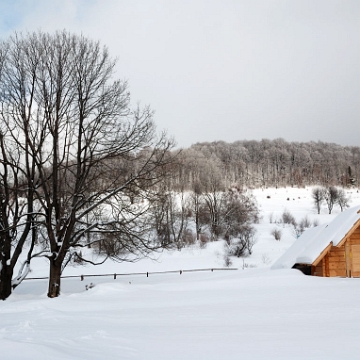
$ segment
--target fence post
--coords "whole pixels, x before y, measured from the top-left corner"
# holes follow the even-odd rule
[[[149,274],[147,271],[147,276],[148,278]]]
[[[84,275],[81,275],[81,281],[85,280],[84,279]]]
[[[114,280],[116,280],[116,275],[118,274],[114,273]]]
[[[182,270],[180,270],[180,276],[182,274]]]

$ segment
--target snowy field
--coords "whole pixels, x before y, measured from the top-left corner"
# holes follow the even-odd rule
[[[360,297],[360,279],[328,278],[307,277],[296,270],[269,270],[270,265],[297,239],[292,227],[275,223],[286,208],[299,221],[306,216],[320,224],[331,221],[340,210],[335,208],[332,215],[328,215],[325,206],[320,215],[316,214],[311,201],[311,189],[288,189],[253,190],[261,211],[262,220],[257,226],[256,242],[251,257],[231,259],[237,270],[163,274],[119,276],[115,281],[112,277],[87,277],[81,282],[79,278],[62,280],[62,296],[56,299],[46,298],[47,280],[24,281],[10,298],[0,304],[0,339],[1,359],[157,359],[360,359],[360,311],[356,300]],[[196,247],[154,255],[154,259],[145,259],[133,264],[109,262],[99,267],[85,266],[67,268],[64,275],[146,272],[203,268],[224,267],[224,242],[209,243],[204,250]],[[47,263],[39,260],[32,264],[31,277],[47,276]],[[347,191],[353,205],[360,205],[360,194],[355,190]],[[274,227],[282,231],[282,239],[277,242],[271,234]],[[84,289],[91,284],[96,285],[89,290]]]

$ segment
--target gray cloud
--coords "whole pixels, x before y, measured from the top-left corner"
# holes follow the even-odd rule
[[[4,38],[13,30],[38,30],[51,31],[65,28],[100,40],[109,47],[111,54],[118,59],[118,77],[128,79],[134,103],[150,104],[156,111],[155,120],[159,129],[167,129],[183,147],[201,141],[273,138],[282,137],[290,141],[319,140],[359,146],[357,133],[360,91],[360,45],[360,1],[306,0],[272,0],[238,1],[224,0],[192,1],[164,0],[50,1],[40,0],[35,1],[17,1],[17,7],[3,8],[0,17],[8,19],[8,27],[1,30]],[[18,20],[11,22],[11,14],[16,14]]]

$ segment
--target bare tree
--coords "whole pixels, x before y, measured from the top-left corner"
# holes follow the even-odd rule
[[[224,186],[221,175],[219,169],[214,166],[213,162],[208,162],[208,168],[202,174],[202,182],[204,185],[204,190],[203,198],[207,208],[210,222],[209,221],[211,237],[212,241],[217,240],[221,233],[221,212],[223,197]]]
[[[345,208],[346,208],[350,206],[349,203],[349,199],[346,195],[345,191],[342,189],[338,189],[338,192],[337,203],[340,207],[342,212]]]
[[[221,213],[222,234],[228,245],[228,248],[231,255],[240,256],[248,255],[252,253],[252,248],[255,243],[255,230],[252,224],[258,222],[259,218],[258,213],[258,209],[254,199],[250,196],[237,189],[233,188],[223,193],[223,199]]]
[[[33,108],[32,104],[34,84],[33,77],[36,70],[36,56],[24,60],[20,44],[14,42],[12,47],[9,43],[3,42],[0,46],[0,114],[1,121],[0,130],[0,299],[4,300],[9,296],[14,288],[19,285],[29,272],[31,259],[38,254],[33,253],[35,243],[37,239],[36,208],[34,201],[37,179],[34,157],[36,150],[32,147],[30,142],[35,143],[41,139],[41,132],[37,124],[30,124]],[[14,269],[18,262],[26,242],[28,242],[27,253],[25,260],[20,266],[19,274],[13,276]],[[13,88],[17,88],[17,93],[11,92]],[[31,141],[25,140],[26,136]]]
[[[35,227],[33,219],[33,189],[27,186],[22,180],[23,174],[30,175],[26,173],[27,169],[21,166],[19,152],[9,146],[7,133],[1,132],[0,135],[0,163],[1,167],[0,174],[0,299],[4,300],[9,297],[13,289],[18,286],[28,273],[34,245],[36,238]],[[29,238],[30,244],[25,262],[23,263],[17,276],[13,277],[14,268],[18,261],[24,245]]]
[[[337,203],[339,194],[338,195],[338,190],[337,188],[333,186],[330,186],[325,190],[324,194],[324,198],[328,208],[329,212],[329,214],[331,214],[333,207],[336,203]]]
[[[324,200],[324,191],[326,190],[320,187],[315,187],[317,188],[313,188],[312,192],[312,196],[315,208],[317,209],[317,213],[320,214],[321,209],[321,205]]]
[[[202,230],[201,217],[201,207],[203,200],[202,184],[198,181],[193,181],[192,184],[191,200],[193,212],[194,214],[196,233],[196,239],[200,241],[200,235]]]
[[[157,200],[153,202],[151,210],[154,214],[154,219],[157,236],[161,244],[166,247],[176,246],[179,250],[184,246],[183,241],[183,236],[187,228],[189,215],[188,214],[189,208],[187,198],[185,193],[181,188],[179,192],[165,191],[163,190],[161,194],[158,195]]]
[[[200,154],[193,150],[187,152],[187,160],[188,168],[190,168],[190,183],[189,187],[190,193],[190,200],[192,211],[193,216],[195,224],[196,234],[196,240],[200,241],[200,236],[202,231],[203,221],[203,214],[201,213],[204,208],[204,192],[205,188],[204,184],[207,182],[206,177],[208,164],[205,158]]]
[[[57,297],[60,293],[60,276],[64,268],[73,257],[81,258],[80,249],[92,242],[98,243],[109,238],[117,243],[123,251],[106,255],[124,261],[122,255],[132,253],[136,257],[141,256],[158,247],[146,230],[146,216],[152,194],[157,191],[156,183],[167,174],[167,166],[172,160],[169,152],[173,143],[163,134],[156,139],[153,113],[149,107],[130,110],[130,98],[126,82],[113,79],[115,63],[110,57],[107,49],[97,42],[62,31],[52,35],[41,32],[14,36],[9,39],[8,46],[18,57],[9,63],[7,71],[8,81],[6,90],[9,95],[2,103],[7,109],[7,126],[19,148],[29,147],[32,160],[36,171],[35,200],[38,205],[36,224],[40,236],[47,240],[46,255],[50,263],[50,271],[48,297]],[[135,192],[144,198],[141,205],[130,202],[127,194]],[[117,163],[126,165],[126,171],[113,171]],[[22,113],[25,104],[28,108],[26,116]],[[16,140],[14,130],[20,131]],[[80,259],[93,263],[93,259]],[[112,177],[105,176],[110,172]]]

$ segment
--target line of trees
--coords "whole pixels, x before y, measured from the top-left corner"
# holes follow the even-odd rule
[[[329,214],[331,214],[333,209],[335,205],[338,205],[342,211],[349,206],[349,199],[346,195],[345,191],[341,188],[338,188],[334,186],[327,187],[317,187],[312,190],[312,195],[314,206],[320,215],[322,204],[325,203]]]
[[[360,147],[342,146],[333,143],[315,142],[298,143],[294,142],[287,142],[282,139],[269,140],[265,139],[259,141],[239,141],[232,143],[228,143],[221,141],[209,143],[198,143],[182,151],[182,165],[179,169],[174,184],[185,182],[187,187],[192,187],[198,172],[207,167],[215,168],[220,171],[227,186],[235,184],[252,188],[263,187],[306,186],[310,185],[337,186],[346,186],[357,185],[360,177]]]
[[[156,238],[160,239],[163,246],[176,246],[179,250],[185,246],[198,242],[203,245],[210,241],[215,241],[220,238],[225,239],[233,256],[245,256],[251,254],[252,248],[255,242],[255,231],[252,224],[259,222],[259,212],[255,199],[249,194],[235,188],[227,189],[218,189],[210,191],[205,188],[201,189],[174,192],[170,190],[162,194],[153,210],[155,211],[155,220]]]

